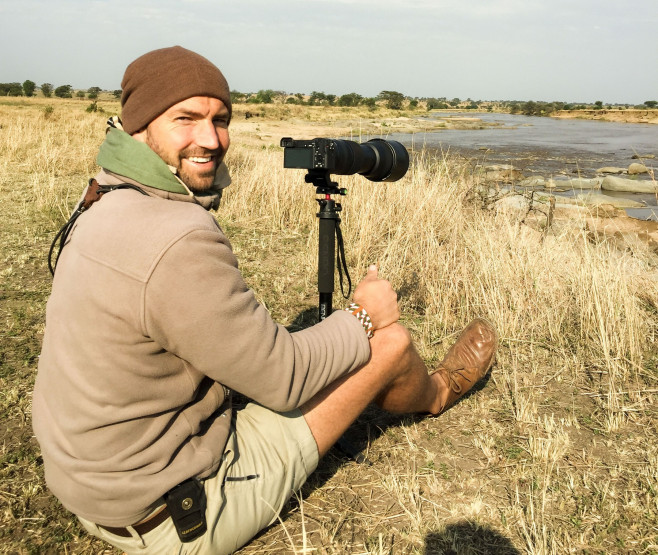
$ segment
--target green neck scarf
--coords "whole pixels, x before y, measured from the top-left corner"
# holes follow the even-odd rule
[[[98,165],[111,172],[131,179],[146,186],[169,192],[191,196],[192,194],[178,179],[167,164],[146,144],[136,140],[127,133],[116,128],[110,128],[99,150],[97,161]]]

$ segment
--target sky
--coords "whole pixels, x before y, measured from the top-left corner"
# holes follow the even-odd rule
[[[68,84],[79,90],[97,86],[105,90],[119,89],[125,67],[139,55],[157,48],[180,45],[204,55],[223,71],[232,90],[251,92],[267,89],[306,94],[315,91],[339,95],[353,92],[370,97],[388,89],[412,97],[440,97],[479,100],[502,100],[625,103],[636,104],[658,99],[658,0],[383,0],[0,0],[0,82],[47,82],[56,86]]]

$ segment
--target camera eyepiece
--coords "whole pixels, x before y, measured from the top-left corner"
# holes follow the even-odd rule
[[[357,173],[372,181],[381,182],[390,182],[400,180],[406,173],[409,166],[409,153],[400,142],[381,139],[373,139],[363,143],[359,143],[348,140],[321,138],[310,140],[295,140],[291,138],[282,138],[281,145],[284,149],[284,167],[323,171],[340,175],[351,175]]]

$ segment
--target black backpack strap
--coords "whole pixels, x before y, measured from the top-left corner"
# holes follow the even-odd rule
[[[48,265],[51,275],[54,275],[58,260],[65,245],[68,237],[77,219],[81,214],[89,209],[94,203],[99,201],[104,194],[119,189],[124,189],[128,188],[136,190],[145,195],[148,194],[138,186],[126,183],[115,185],[99,185],[97,181],[93,178],[89,180],[88,187],[84,197],[78,205],[67,222],[57,233],[50,247],[48,257]],[[52,259],[56,244],[60,245],[53,265]]]

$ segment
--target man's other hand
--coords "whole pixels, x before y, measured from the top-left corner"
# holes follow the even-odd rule
[[[356,303],[366,310],[372,322],[374,330],[383,328],[398,321],[400,316],[396,293],[393,289],[389,281],[378,278],[378,270],[376,265],[371,265],[368,270],[366,277],[359,283],[355,290],[353,298]]]

